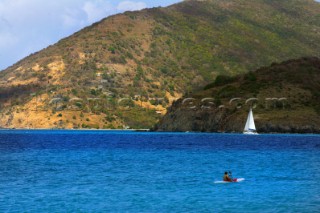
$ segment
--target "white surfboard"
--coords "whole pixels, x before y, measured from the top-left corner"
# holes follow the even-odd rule
[[[226,181],[214,181],[215,184],[219,184],[234,183],[241,182],[245,180],[245,178],[237,178],[236,177],[237,181],[230,182]]]

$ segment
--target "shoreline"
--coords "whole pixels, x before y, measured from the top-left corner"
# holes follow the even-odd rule
[[[65,131],[129,131],[146,132],[150,132],[150,129],[71,129],[53,128],[0,128],[0,132],[2,130],[28,130],[35,131],[39,130],[39,131],[43,130],[44,131],[48,131],[52,130],[54,131],[58,130]]]
[[[154,131],[151,129],[58,129],[50,128],[52,129],[40,128],[35,129],[19,128],[0,128],[0,131],[28,131],[80,131],[78,132],[83,131],[83,132],[88,131],[101,131],[112,132],[140,132],[159,133],[163,133],[165,134],[170,133],[191,134],[211,134],[230,135],[247,135],[240,132],[205,132],[185,131],[187,132],[179,131]],[[263,132],[256,135],[251,135],[248,137],[257,137],[265,135],[310,135],[319,136],[320,134],[320,133],[293,133],[273,132],[267,133]]]

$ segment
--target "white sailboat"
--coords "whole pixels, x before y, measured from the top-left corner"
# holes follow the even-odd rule
[[[247,134],[259,134],[256,131],[256,129],[253,116],[252,109],[251,107],[247,118],[247,120],[245,125],[244,132],[242,133]]]

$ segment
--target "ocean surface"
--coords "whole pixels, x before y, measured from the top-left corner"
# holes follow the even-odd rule
[[[320,135],[258,135],[179,133],[159,133],[116,131],[51,131],[0,130],[0,212],[197,212],[320,212]],[[214,181],[221,180],[225,171],[232,171],[234,177],[245,178],[245,181],[239,183],[215,184]]]

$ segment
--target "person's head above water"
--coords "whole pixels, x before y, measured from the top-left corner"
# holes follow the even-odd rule
[[[229,174],[227,173],[229,172],[225,172],[225,175]]]

